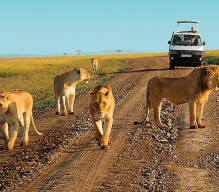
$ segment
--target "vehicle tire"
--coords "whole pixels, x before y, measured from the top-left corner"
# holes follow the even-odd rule
[[[201,62],[196,64],[195,67],[199,67],[203,66],[203,61]]]
[[[175,66],[172,61],[171,63],[170,61],[169,66],[170,69],[175,69]]]
[[[199,65],[200,67],[203,66],[203,61],[201,61]]]

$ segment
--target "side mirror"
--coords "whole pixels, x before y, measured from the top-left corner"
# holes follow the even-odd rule
[[[203,41],[203,45],[206,45],[206,43],[207,42]]]
[[[171,44],[171,41],[168,41],[168,44]]]

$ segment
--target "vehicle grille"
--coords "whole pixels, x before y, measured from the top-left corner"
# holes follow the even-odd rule
[[[182,49],[181,54],[192,54],[192,51],[183,50]]]

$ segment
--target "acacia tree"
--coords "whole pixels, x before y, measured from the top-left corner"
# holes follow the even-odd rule
[[[81,50],[76,50],[76,52],[79,56],[81,52]]]
[[[116,52],[121,53],[123,51],[121,50],[116,50]]]
[[[67,54],[68,53],[64,53],[65,57]]]

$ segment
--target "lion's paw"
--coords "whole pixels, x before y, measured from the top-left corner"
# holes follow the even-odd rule
[[[28,142],[22,141],[20,144],[20,146],[27,146],[28,144]]]
[[[75,115],[75,112],[69,112],[69,115]]]
[[[110,146],[108,145],[103,145],[102,144],[101,149],[105,150],[109,150],[110,148]]]
[[[63,114],[62,112],[62,116],[67,116],[68,114],[68,112],[66,110]]]
[[[56,112],[55,115],[61,115],[61,113],[60,112]]]
[[[204,124],[198,124],[198,128],[205,128],[207,126]]]
[[[12,151],[13,147],[13,145],[9,143],[7,145],[7,150]]]
[[[192,125],[191,124],[190,129],[196,129],[199,128],[195,125]]]

